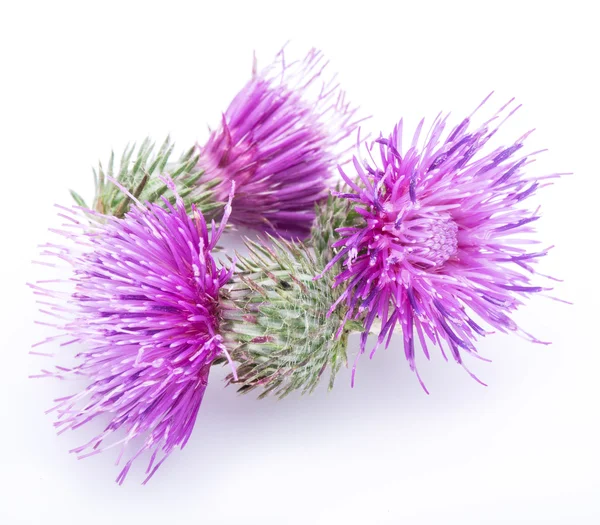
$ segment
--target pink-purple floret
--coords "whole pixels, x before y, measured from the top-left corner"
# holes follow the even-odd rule
[[[365,351],[368,331],[378,332],[377,342],[370,355],[383,343],[387,347],[395,327],[401,327],[405,355],[412,370],[418,374],[415,363],[415,338],[419,340],[425,356],[429,358],[428,341],[439,346],[445,359],[444,346],[448,348],[453,359],[465,368],[464,354],[476,356],[475,339],[489,333],[480,323],[502,332],[516,331],[535,342],[542,342],[519,329],[510,316],[527,295],[550,289],[531,284],[535,275],[533,264],[548,252],[548,248],[535,251],[528,248],[538,242],[528,235],[534,231],[533,224],[539,217],[538,209],[532,212],[520,207],[520,203],[560,173],[534,178],[523,169],[533,161],[532,156],[516,156],[529,132],[508,147],[500,147],[486,153],[482,149],[500,127],[492,125],[508,105],[477,129],[470,129],[472,115],[465,119],[443,139],[447,118],[438,117],[421,146],[419,139],[423,124],[422,120],[411,143],[403,150],[401,120],[390,137],[375,141],[382,160],[362,165],[354,158],[354,168],[361,182],[339,169],[351,191],[337,196],[352,201],[363,220],[359,226],[339,229],[341,239],[334,245],[339,251],[327,269],[338,261],[344,262],[335,284],[346,287],[335,306],[343,301],[348,307],[347,319],[364,317],[364,331],[361,338],[361,354]]]
[[[357,129],[358,121],[354,120],[356,109],[345,102],[343,93],[334,79],[321,81],[327,64],[320,52],[313,50],[304,60],[286,65],[282,51],[273,65],[258,73],[254,73],[253,77],[237,95],[223,115],[221,127],[212,132],[206,144],[200,148],[200,165],[205,171],[205,180],[217,178],[222,182],[217,188],[218,199],[228,194],[231,180],[235,181],[237,190],[233,202],[232,223],[287,238],[304,238],[308,236],[315,216],[314,208],[316,203],[328,195],[333,170],[343,152],[338,146]]]
[[[143,207],[138,204],[122,219],[97,215],[92,226],[80,213],[66,212],[71,229],[79,230],[76,236],[66,226],[63,235],[76,239],[79,246],[75,251],[49,244],[45,254],[60,257],[72,266],[74,291],[65,306],[61,295],[41,285],[32,285],[37,294],[54,300],[51,313],[67,320],[55,324],[68,341],[82,346],[73,368],[57,367],[55,372],[43,371],[42,375],[62,377],[69,376],[87,378],[92,382],[80,393],[58,400],[54,409],[58,415],[55,425],[61,431],[77,428],[99,416],[108,417],[109,422],[104,431],[84,445],[72,450],[82,458],[116,446],[121,446],[120,459],[129,441],[138,438],[142,443],[125,465],[117,479],[122,484],[134,460],[147,450],[150,454],[146,482],[174,449],[185,445],[191,434],[206,387],[211,363],[225,351],[219,329],[220,312],[219,289],[231,278],[231,270],[219,266],[210,254],[223,230],[229,209],[220,226],[209,228],[201,214],[196,211],[189,218],[182,202],[171,205],[165,200],[166,209],[154,204]]]

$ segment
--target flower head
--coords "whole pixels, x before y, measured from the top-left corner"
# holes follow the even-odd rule
[[[314,208],[316,202],[327,196],[332,170],[344,148],[337,147],[357,128],[358,121],[354,120],[356,109],[350,107],[334,78],[321,82],[327,64],[319,51],[313,50],[302,61],[285,64],[283,50],[278,54],[275,63],[260,72],[254,70],[252,78],[237,95],[223,115],[221,127],[213,132],[204,146],[200,148],[200,165],[205,171],[204,180],[218,179],[222,183],[214,190],[219,198],[219,188],[222,195],[228,194],[231,181],[235,181],[237,190],[233,200],[232,223],[289,238],[306,238],[315,215]]]
[[[475,339],[488,333],[480,325],[481,321],[501,332],[518,331],[536,342],[541,342],[520,330],[510,316],[528,295],[545,290],[532,283],[534,272],[533,264],[549,250],[530,250],[537,241],[529,236],[534,231],[533,224],[539,217],[539,208],[529,212],[522,204],[557,174],[540,177],[529,176],[525,170],[533,159],[517,154],[529,132],[508,146],[486,151],[485,146],[499,128],[492,123],[509,107],[510,101],[496,116],[473,130],[471,123],[473,114],[445,134],[447,118],[437,118],[424,141],[420,143],[422,120],[411,142],[403,147],[403,122],[398,123],[390,137],[377,140],[382,160],[362,165],[354,158],[357,180],[341,172],[351,191],[337,195],[354,203],[354,210],[362,216],[361,224],[337,229],[341,238],[333,245],[339,251],[328,267],[342,260],[344,269],[336,275],[336,284],[346,287],[338,300],[348,307],[347,317],[364,319],[361,353],[365,350],[367,334],[378,326],[378,339],[372,354],[381,343],[387,345],[396,326],[402,329],[405,356],[415,373],[415,338],[419,339],[425,355],[429,358],[427,340],[448,348],[454,360],[464,366],[463,354],[476,355]]]
[[[122,483],[133,461],[146,450],[151,452],[145,483],[176,446],[183,447],[190,437],[207,384],[210,365],[226,351],[219,330],[221,315],[218,290],[231,278],[231,271],[217,265],[211,254],[227,220],[228,208],[220,227],[208,227],[201,213],[194,210],[190,218],[181,199],[172,206],[165,198],[164,207],[154,204],[144,207],[138,202],[122,219],[92,213],[92,222],[69,209],[63,216],[70,221],[61,234],[77,242],[75,250],[47,244],[45,254],[65,260],[72,269],[69,293],[47,289],[44,284],[31,285],[37,294],[50,300],[50,313],[61,333],[67,344],[77,343],[83,349],[75,355],[75,365],[70,367],[57,366],[55,372],[43,371],[44,376],[71,376],[88,379],[89,385],[79,393],[57,400],[57,426],[61,431],[76,428],[100,416],[108,417],[108,424],[102,432],[90,441],[72,451],[84,457],[121,444],[124,449],[132,439],[141,438],[141,445],[127,462],[116,481]]]

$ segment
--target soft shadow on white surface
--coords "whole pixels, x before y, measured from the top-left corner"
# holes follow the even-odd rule
[[[586,3],[376,2],[358,5],[306,1],[288,8],[276,2],[216,3],[17,3],[0,8],[3,82],[0,91],[3,166],[1,323],[3,338],[0,451],[0,524],[256,523],[565,524],[596,524],[600,518],[598,401],[600,393],[596,376],[600,363],[596,333],[600,308],[597,262],[599,176],[597,166],[598,81],[593,50],[600,46],[593,16]],[[147,486],[141,486],[143,461],[133,468],[123,488],[113,482],[119,471],[111,452],[79,461],[67,451],[94,433],[92,428],[55,437],[51,417],[42,414],[70,385],[56,381],[26,379],[44,364],[26,351],[48,332],[32,323],[39,316],[25,282],[39,278],[38,268],[29,264],[56,218],[52,202],[68,203],[68,187],[88,197],[93,193],[90,165],[150,133],[158,142],[170,131],[181,151],[206,135],[206,123],[216,125],[229,100],[248,78],[254,48],[263,65],[290,38],[297,54],[314,45],[323,48],[352,99],[373,115],[370,131],[389,130],[402,115],[414,126],[423,115],[431,122],[440,109],[451,110],[457,120],[471,111],[488,92],[496,88],[493,110],[515,94],[525,106],[508,122],[501,137],[509,140],[536,126],[528,148],[550,148],[533,167],[540,173],[571,170],[577,174],[538,194],[544,217],[539,223],[540,238],[556,246],[540,270],[565,279],[554,293],[576,303],[572,306],[537,297],[518,313],[517,321],[540,338],[554,341],[546,348],[513,336],[493,335],[480,342],[479,351],[493,363],[471,362],[470,367],[489,387],[479,385],[454,363],[446,363],[434,350],[431,363],[421,357],[417,365],[432,395],[426,396],[406,364],[397,337],[388,350],[359,360],[356,388],[350,389],[350,371],[342,370],[331,393],[322,385],[313,395],[261,400],[222,387],[227,368],[214,371],[192,437],[184,451],[175,451]],[[348,353],[351,363],[358,348],[353,340]]]

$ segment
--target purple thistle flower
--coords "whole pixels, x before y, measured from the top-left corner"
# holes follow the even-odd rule
[[[224,114],[221,127],[211,134],[206,144],[200,148],[200,166],[206,174],[202,181],[216,179],[220,181],[215,190],[217,200],[222,200],[229,192],[231,181],[235,181],[237,190],[233,200],[232,223],[289,238],[306,238],[315,216],[314,207],[316,202],[327,196],[332,170],[345,150],[335,152],[339,145],[357,129],[358,121],[353,120],[357,109],[350,107],[334,78],[321,82],[327,64],[321,52],[313,49],[302,61],[286,64],[282,50],[272,65],[257,73],[255,64],[252,78],[236,96]]]
[[[380,325],[377,342],[370,355],[383,343],[387,348],[396,325],[402,328],[405,355],[412,370],[418,374],[415,364],[415,338],[419,338],[425,357],[430,358],[426,339],[439,346],[445,359],[444,346],[448,348],[454,360],[466,369],[463,359],[465,354],[476,356],[475,339],[490,333],[480,326],[481,320],[500,332],[515,331],[538,343],[537,339],[519,329],[510,316],[526,296],[549,289],[533,285],[534,265],[549,249],[534,251],[528,248],[538,242],[527,235],[534,232],[533,224],[539,217],[539,208],[532,212],[520,206],[523,201],[560,174],[533,178],[524,171],[533,156],[516,156],[529,132],[510,145],[486,152],[484,147],[505,119],[496,126],[491,125],[512,101],[476,130],[471,127],[472,114],[443,137],[447,119],[439,115],[421,146],[419,140],[423,124],[421,120],[411,142],[403,150],[402,119],[389,137],[377,140],[382,162],[362,165],[354,158],[358,180],[339,170],[353,193],[337,194],[354,202],[354,209],[362,218],[360,225],[337,229],[341,237],[333,246],[340,250],[325,270],[343,260],[343,268],[334,283],[347,287],[331,310],[343,301],[348,307],[346,318],[364,319],[360,354],[364,353],[368,333]]]
[[[56,400],[57,421],[55,425],[61,432],[79,427],[99,416],[108,416],[109,421],[104,431],[85,444],[71,451],[83,458],[121,444],[120,460],[128,443],[135,438],[141,438],[142,443],[123,468],[117,479],[119,485],[123,482],[134,460],[147,450],[151,452],[145,484],[176,446],[183,448],[190,437],[207,384],[211,364],[216,358],[227,354],[219,330],[220,317],[219,290],[231,278],[232,270],[218,267],[211,253],[224,228],[230,209],[230,203],[218,229],[213,222],[210,230],[201,213],[194,209],[190,218],[180,198],[173,206],[164,198],[164,208],[153,203],[145,207],[138,202],[123,219],[92,213],[94,221],[70,209],[60,215],[69,221],[59,233],[77,244],[75,250],[48,243],[44,254],[64,260],[72,267],[72,278],[62,283],[70,285],[72,291],[66,292],[31,284],[36,294],[50,299],[48,314],[58,321],[49,324],[59,329],[62,334],[43,341],[65,338],[63,345],[78,343],[84,348],[75,356],[76,364],[70,368],[57,366],[55,372],[43,370],[41,376],[88,378],[90,384],[79,393]]]

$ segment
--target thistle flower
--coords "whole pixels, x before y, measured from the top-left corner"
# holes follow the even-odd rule
[[[358,121],[354,120],[356,109],[350,106],[335,79],[321,81],[327,64],[321,52],[312,50],[303,61],[286,64],[282,50],[272,65],[257,73],[254,66],[252,78],[237,95],[224,113],[220,128],[212,132],[206,144],[200,148],[199,166],[204,170],[206,179],[220,181],[215,190],[217,201],[227,195],[232,181],[237,182],[230,222],[288,238],[304,238],[308,236],[314,216],[314,204],[327,196],[333,168],[344,151],[343,142],[357,127]]]
[[[402,119],[389,138],[377,139],[382,160],[361,165],[355,157],[354,165],[360,181],[355,181],[341,170],[350,191],[337,196],[352,202],[356,212],[362,216],[362,224],[338,229],[341,238],[332,246],[339,250],[325,270],[342,261],[343,269],[336,274],[335,285],[345,288],[331,310],[343,302],[348,310],[345,319],[361,319],[364,323],[360,354],[364,353],[368,332],[378,330],[378,339],[370,355],[383,343],[387,347],[395,327],[401,327],[406,359],[418,376],[415,361],[415,338],[419,339],[425,356],[429,358],[427,340],[439,345],[445,359],[444,346],[448,348],[453,359],[465,368],[464,354],[476,356],[475,339],[488,333],[480,321],[501,332],[515,331],[537,343],[542,342],[521,330],[510,316],[524,298],[547,289],[533,284],[534,265],[549,249],[529,250],[537,241],[529,235],[535,231],[532,225],[539,217],[539,207],[531,212],[520,205],[559,173],[536,178],[525,171],[535,154],[516,156],[529,132],[511,144],[487,152],[483,149],[499,128],[491,125],[508,107],[511,101],[493,118],[473,130],[470,115],[443,137],[447,119],[438,116],[424,141],[419,146],[423,120],[419,125],[411,142],[403,150]]]
[[[144,207],[129,194],[134,205],[123,219],[91,213],[92,221],[71,210],[61,215],[70,221],[60,233],[77,244],[77,250],[49,244],[44,254],[64,260],[72,267],[72,278],[66,282],[74,287],[70,293],[47,289],[44,284],[30,285],[51,309],[46,312],[59,321],[52,324],[62,333],[48,340],[65,339],[65,344],[77,343],[83,349],[75,355],[76,364],[71,367],[57,366],[54,372],[44,370],[40,376],[84,377],[90,384],[78,393],[56,400],[57,419],[55,426],[62,431],[77,428],[101,415],[109,421],[105,429],[91,441],[71,451],[85,457],[122,444],[120,460],[129,442],[139,437],[142,443],[125,465],[117,479],[118,484],[123,482],[134,460],[145,451],[151,451],[145,484],[176,447],[184,447],[190,437],[206,387],[211,363],[226,352],[220,331],[221,309],[218,291],[230,279],[232,271],[217,265],[211,253],[222,232],[230,210],[229,205],[219,227],[208,228],[202,214],[194,209],[190,218],[180,198],[173,206],[165,198],[164,207],[154,204]]]
[[[347,222],[350,214],[348,203],[330,196],[319,208],[311,236],[313,250],[304,244],[275,239],[248,241],[249,257],[238,257],[237,270],[231,283],[226,286],[224,295],[228,298],[223,331],[232,359],[239,363],[237,367],[238,379],[229,376],[230,382],[237,384],[240,392],[247,392],[262,387],[261,398],[272,392],[282,398],[297,388],[307,394],[317,386],[325,371],[329,369],[329,388],[333,387],[335,376],[346,359],[347,338],[350,331],[361,327],[359,323],[348,322],[338,338],[334,337],[343,320],[343,307],[328,316],[328,309],[341,292],[333,287],[333,276],[316,281],[314,277],[320,273],[333,255],[329,241],[338,225]]]

